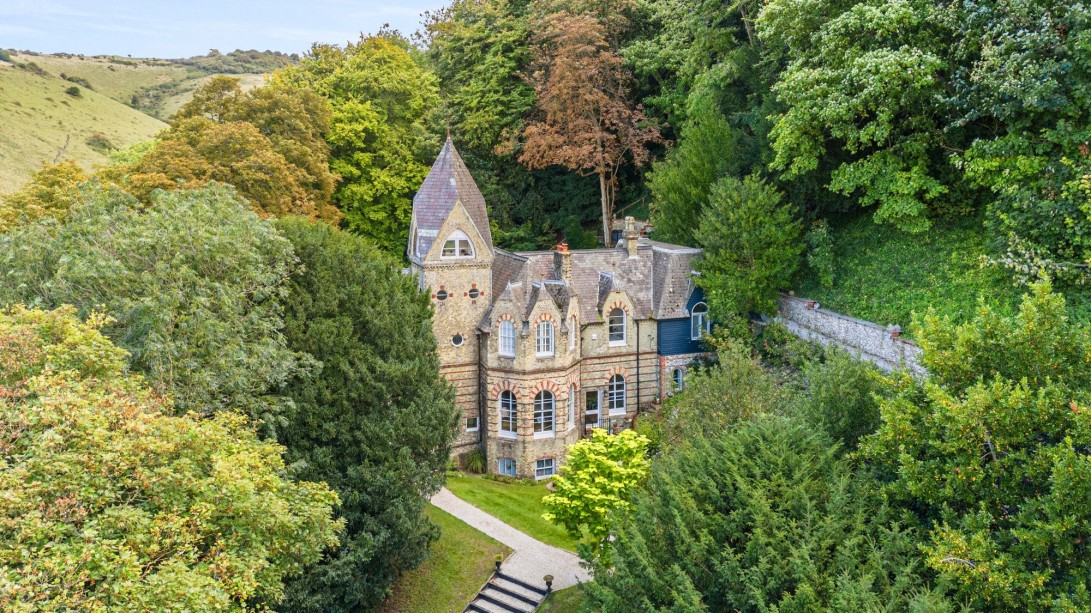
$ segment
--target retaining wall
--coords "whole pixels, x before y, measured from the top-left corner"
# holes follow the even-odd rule
[[[833,344],[863,359],[867,359],[887,371],[895,370],[904,367],[923,377],[927,373],[920,363],[921,349],[912,342],[900,337],[898,329],[851,317],[823,308],[814,300],[782,294],[779,301],[778,321],[799,337],[826,345]]]

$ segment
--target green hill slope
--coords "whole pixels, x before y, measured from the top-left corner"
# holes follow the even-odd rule
[[[191,98],[195,89],[220,72],[213,72],[215,65],[207,66],[188,60],[139,59],[110,56],[82,56],[67,54],[48,55],[28,53],[11,53],[15,62],[32,62],[55,77],[73,79],[78,84],[85,81],[96,91],[124,104],[161,119],[166,120]],[[264,74],[227,74],[238,79],[244,90],[263,85]]]
[[[43,76],[0,61],[0,194],[16,190],[44,163],[71,159],[88,168],[105,161],[111,148],[123,148],[140,141],[150,139],[167,125],[161,121],[129,107],[104,94],[81,87],[79,97],[67,94],[66,89],[75,85],[56,76]]]

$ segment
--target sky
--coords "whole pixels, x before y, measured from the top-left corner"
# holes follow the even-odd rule
[[[312,42],[342,43],[376,31],[386,22],[407,36],[420,28],[422,11],[442,8],[448,0],[186,0],[182,1],[148,0],[0,0],[0,47],[49,53],[174,58],[202,55],[214,48],[227,53],[238,48],[301,53],[309,49]]]

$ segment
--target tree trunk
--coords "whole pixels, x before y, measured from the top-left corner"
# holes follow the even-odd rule
[[[606,247],[612,246],[611,242],[613,210],[613,199],[606,178],[606,173],[599,173],[603,228],[604,232],[603,238],[603,242]]]

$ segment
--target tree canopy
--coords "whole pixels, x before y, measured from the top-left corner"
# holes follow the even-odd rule
[[[313,356],[319,365],[289,381],[283,391],[293,402],[279,435],[299,478],[326,482],[342,496],[338,514],[347,522],[342,545],[288,586],[287,609],[320,611],[373,609],[382,601],[395,577],[421,563],[437,533],[422,513],[428,497],[440,488],[456,426],[453,391],[439,373],[429,298],[418,291],[412,279],[402,275],[395,261],[362,238],[298,218],[279,220],[275,226],[292,244],[301,266],[289,279],[284,307],[284,333],[288,349]]]
[[[196,415],[174,416],[170,398],[156,393],[127,368],[126,354],[97,329],[109,321],[99,314],[81,322],[72,306],[46,312],[18,307],[0,313],[0,430],[6,433],[0,446],[0,484],[5,496],[0,508],[0,608],[11,611],[124,609],[129,610],[244,610],[265,608],[281,601],[284,579],[298,574],[336,542],[342,523],[331,516],[338,497],[326,484],[287,480],[282,446],[258,440],[243,415],[226,410],[210,420]]]
[[[287,277],[295,265],[291,244],[255,215],[231,187],[215,186],[199,190],[155,192],[148,207],[117,190],[89,190],[62,222],[47,218],[0,235],[0,305],[24,304],[48,308],[74,304],[83,316],[98,308],[111,317],[102,332],[131,354],[133,369],[145,375],[154,389],[172,397],[179,413],[191,411],[208,414],[230,407],[272,427],[284,403],[272,392],[307,362],[285,345],[280,303]]]
[[[430,131],[440,104],[435,76],[416,63],[410,54],[408,42],[393,33],[381,33],[344,46],[315,44],[298,65],[279,70],[273,77],[274,86],[310,89],[328,101],[332,112],[327,140],[331,150],[330,169],[342,179],[333,195],[348,228],[370,239],[390,253],[401,253],[407,241],[412,208],[412,196],[426,175],[438,146],[435,131]]]

